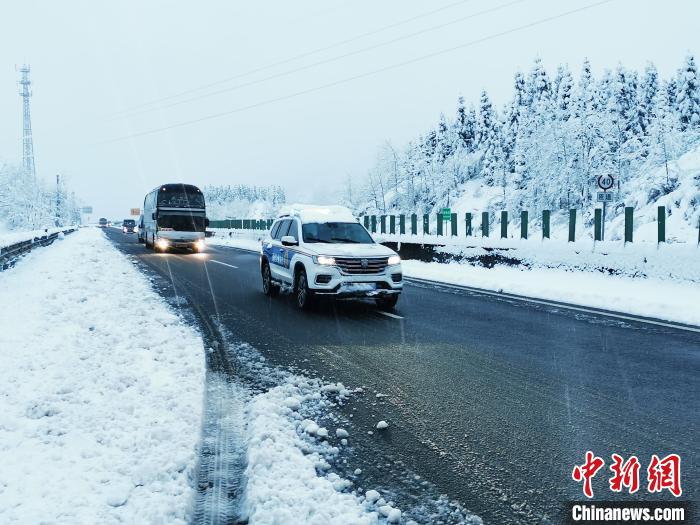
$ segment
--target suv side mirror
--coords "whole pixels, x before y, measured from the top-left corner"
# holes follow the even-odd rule
[[[287,235],[282,237],[281,240],[282,245],[287,246],[294,246],[298,245],[298,241],[292,236]]]
[[[157,219],[157,215],[156,212],[153,212],[151,215],[152,220],[156,220]]]

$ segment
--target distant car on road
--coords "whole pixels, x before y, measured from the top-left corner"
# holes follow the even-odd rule
[[[369,232],[355,218],[349,209],[339,206],[316,206],[296,205],[291,207],[290,212],[279,217],[273,224],[268,236],[262,241],[260,263],[263,291],[268,296],[276,295],[281,289],[292,290],[299,308],[306,309],[316,296],[326,296],[335,298],[372,297],[380,308],[393,309],[403,288],[401,260],[396,252],[374,241]]]
[[[136,221],[133,219],[124,219],[122,223],[122,229],[123,233],[134,233],[136,230]]]
[[[98,226],[101,228],[107,228],[108,226],[108,220],[105,218],[100,218],[98,222]]]

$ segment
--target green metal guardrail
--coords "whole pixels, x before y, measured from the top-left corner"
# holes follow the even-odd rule
[[[71,227],[63,230],[54,232],[50,234],[48,232],[44,235],[40,236],[34,236],[26,240],[11,244],[0,248],[0,272],[13,266],[24,254],[29,253],[33,248],[47,246],[53,243],[58,237],[60,233],[67,235],[77,230],[77,227]]]
[[[406,214],[362,215],[362,223],[370,232],[393,235],[406,235],[407,225]],[[226,220],[210,220],[210,228],[253,230],[269,230],[274,219],[226,219]],[[441,213],[436,213],[434,233],[439,236],[458,236],[458,215],[452,212],[448,218]],[[632,243],[634,235],[634,208],[627,206],[624,210],[624,243]],[[659,243],[666,242],[666,223],[667,211],[665,206],[659,206],[657,214],[657,238]],[[593,235],[595,241],[601,241],[603,233],[602,211],[599,207],[594,210]],[[568,209],[568,242],[576,242],[577,209]],[[542,239],[549,239],[551,234],[551,210],[542,210],[541,217]],[[523,209],[520,213],[520,239],[529,239],[529,212]],[[500,238],[509,238],[509,212],[503,209],[500,213]],[[485,211],[481,213],[480,233],[482,237],[490,237],[490,213]],[[474,213],[466,212],[464,216],[464,235],[470,237],[474,235]],[[410,235],[419,235],[418,214],[414,213],[408,216],[410,220]],[[422,214],[422,235],[431,235],[431,222],[429,214]],[[698,243],[700,246],[700,218],[698,224]]]

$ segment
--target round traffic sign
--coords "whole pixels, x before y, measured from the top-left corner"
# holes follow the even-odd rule
[[[597,179],[597,183],[598,187],[604,191],[608,191],[614,187],[614,183],[615,181],[613,175],[600,175]]]

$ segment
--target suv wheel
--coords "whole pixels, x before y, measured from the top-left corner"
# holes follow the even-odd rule
[[[305,270],[301,269],[296,275],[295,286],[295,293],[297,305],[300,309],[307,309],[310,307],[313,300],[313,293],[308,286],[308,282]]]
[[[377,306],[381,309],[389,310],[394,309],[397,303],[399,298],[399,294],[396,294],[377,299],[376,302]]]
[[[279,291],[279,287],[272,282],[271,272],[270,268],[269,263],[265,262],[261,270],[262,276],[263,293],[268,296],[273,297],[277,295]]]

